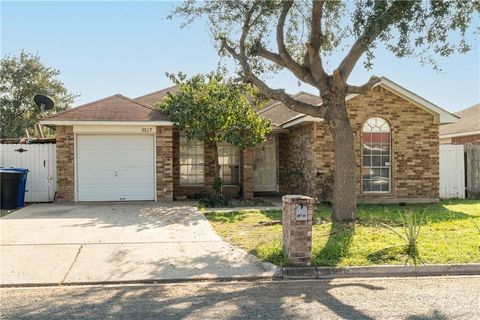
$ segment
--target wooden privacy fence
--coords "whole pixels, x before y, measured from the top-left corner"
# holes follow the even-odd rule
[[[8,168],[11,167],[18,167],[25,168],[29,170],[27,181],[25,197],[25,202],[50,202],[54,200],[56,188],[56,145],[52,143],[46,144],[0,144],[0,149],[1,153],[0,160],[0,167]]]
[[[440,173],[440,187],[439,194],[440,198],[465,198],[465,182],[464,149],[464,145],[440,145],[440,157],[439,161],[440,167],[439,169]]]
[[[480,199],[480,144],[466,144],[465,146],[466,172],[466,179],[467,197],[470,198]]]

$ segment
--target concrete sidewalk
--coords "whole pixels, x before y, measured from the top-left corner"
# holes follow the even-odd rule
[[[226,243],[214,232],[206,219],[194,206],[175,203],[170,204],[148,203],[85,204],[79,205],[37,204],[29,206],[0,219],[1,242],[0,251],[0,282],[2,286],[33,284],[58,284],[145,281],[271,277],[276,269],[272,264],[262,262],[245,252]]]

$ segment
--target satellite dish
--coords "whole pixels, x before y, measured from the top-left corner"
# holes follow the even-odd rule
[[[52,99],[51,99],[47,96],[39,94],[38,94],[34,96],[34,100],[36,104],[40,109],[42,112],[48,110],[52,109],[54,107],[54,103]]]

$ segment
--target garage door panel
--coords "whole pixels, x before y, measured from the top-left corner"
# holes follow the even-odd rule
[[[77,140],[77,188],[79,201],[107,201],[130,200],[154,200],[155,196],[154,169],[154,137],[150,135],[78,135]]]

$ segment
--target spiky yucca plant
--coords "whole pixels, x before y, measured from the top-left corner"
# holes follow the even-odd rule
[[[424,210],[419,220],[414,212],[409,212],[405,209],[403,213],[399,210],[399,214],[401,218],[402,224],[402,231],[398,231],[394,228],[390,226],[385,225],[396,234],[403,240],[405,241],[406,248],[406,252],[409,258],[413,260],[416,265],[419,260],[419,255],[417,242],[420,234],[421,227],[423,223],[426,210]]]

